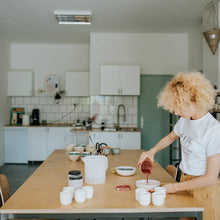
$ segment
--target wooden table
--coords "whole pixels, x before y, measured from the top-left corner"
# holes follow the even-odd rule
[[[135,181],[146,177],[142,174],[137,166],[137,162],[142,150],[121,150],[120,155],[111,155],[108,157],[109,167],[107,171],[106,182],[103,184],[94,185],[94,198],[83,203],[76,203],[74,199],[72,204],[68,206],[61,205],[59,201],[59,193],[63,187],[68,185],[68,171],[73,170],[81,170],[84,178],[84,165],[82,161],[73,162],[69,161],[63,150],[55,150],[48,158],[26,181],[11,197],[0,210],[2,219],[23,218],[72,218],[70,219],[79,218],[144,218],[146,219],[154,217],[184,217],[191,216],[201,220],[203,209],[193,197],[184,192],[172,194],[168,194],[165,200],[165,205],[158,207],[152,205],[148,206],[141,206],[135,199]],[[162,183],[174,182],[174,179],[156,162],[154,172],[149,178],[158,180]],[[111,173],[111,168],[123,165],[133,166],[137,168],[135,175],[128,177],[121,176]],[[115,191],[115,185],[126,184],[131,186],[131,191]]]

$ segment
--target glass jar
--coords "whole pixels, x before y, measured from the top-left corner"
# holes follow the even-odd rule
[[[75,188],[75,190],[77,189],[81,189],[83,186],[83,179],[81,173],[81,171],[75,170],[71,171],[69,171],[68,178],[68,185]]]

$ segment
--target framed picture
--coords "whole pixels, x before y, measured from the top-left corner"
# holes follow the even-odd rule
[[[26,114],[25,113],[25,108],[21,107],[14,107],[12,108],[11,109],[11,117],[10,124],[13,125],[22,125],[22,115]]]

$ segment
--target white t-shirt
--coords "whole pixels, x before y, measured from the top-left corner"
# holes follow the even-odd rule
[[[191,175],[200,176],[205,174],[206,170],[207,158],[216,154],[220,153],[220,122],[215,119],[210,113],[208,113],[200,119],[194,120],[180,118],[174,127],[174,131],[176,135],[180,137],[182,160],[180,164],[180,169],[185,173]]]

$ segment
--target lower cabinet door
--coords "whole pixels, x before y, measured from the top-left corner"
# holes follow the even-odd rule
[[[31,127],[33,128],[29,128],[29,145],[28,160],[31,161],[44,161],[47,157],[47,138],[48,128],[43,128],[39,127],[37,128]]]
[[[64,149],[65,143],[65,131],[63,127],[49,127],[48,134],[48,141],[47,152],[47,156],[49,156],[54,150],[59,149]]]
[[[141,149],[141,142],[140,144],[141,139],[140,134],[142,133],[138,132],[121,132],[120,135],[120,145],[121,149]]]
[[[4,131],[4,162],[7,163],[27,163],[28,159],[28,129],[26,128],[5,128]]]

